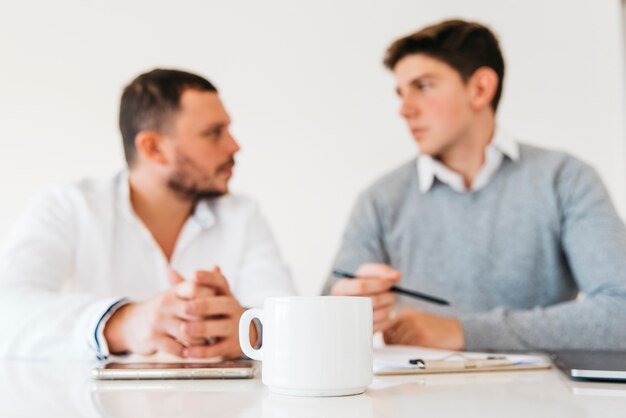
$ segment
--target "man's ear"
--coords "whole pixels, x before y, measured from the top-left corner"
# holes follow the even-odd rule
[[[472,108],[477,111],[485,108],[491,105],[492,101],[495,96],[499,82],[499,78],[496,72],[492,68],[486,67],[480,67],[471,76],[468,84],[470,88],[470,96]]]
[[[164,139],[163,135],[155,131],[140,131],[135,138],[135,146],[139,155],[146,159],[154,162],[158,164],[163,164],[167,162],[167,158],[163,152],[163,145]]]

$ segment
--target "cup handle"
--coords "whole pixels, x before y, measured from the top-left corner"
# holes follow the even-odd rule
[[[262,360],[263,346],[258,349],[253,348],[250,343],[250,324],[253,319],[256,318],[263,324],[263,309],[252,308],[245,311],[241,317],[239,323],[239,336],[240,346],[245,355],[254,360]]]

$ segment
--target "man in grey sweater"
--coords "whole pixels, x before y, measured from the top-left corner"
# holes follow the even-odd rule
[[[498,42],[490,30],[479,24],[457,20],[438,23],[396,41],[388,49],[384,64],[394,72],[402,113],[420,150],[418,156],[380,179],[359,196],[333,268],[356,272],[357,279],[329,278],[323,293],[338,295],[367,295],[373,299],[375,330],[383,331],[385,342],[460,350],[486,350],[626,349],[626,231],[598,175],[591,167],[566,154],[520,144],[496,127],[495,115],[502,88],[504,65]],[[452,302],[449,308],[396,298],[389,290],[394,285],[440,296]]]

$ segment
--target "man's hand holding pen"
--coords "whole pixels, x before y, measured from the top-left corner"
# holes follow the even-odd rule
[[[388,265],[380,263],[367,263],[361,265],[357,271],[353,274],[335,270],[334,274],[342,278],[337,281],[331,289],[331,295],[355,296],[367,296],[371,298],[374,310],[373,315],[373,323],[374,332],[382,331],[384,339],[387,344],[402,344],[456,350],[462,350],[465,345],[463,330],[460,321],[454,318],[446,317],[412,309],[405,309],[392,316],[395,300],[394,292],[398,292],[424,300],[441,305],[448,305],[448,302],[440,298],[416,292],[407,291],[394,285],[401,280],[401,273]]]
[[[334,285],[331,290],[331,295],[344,296],[369,296],[372,300],[373,310],[373,320],[374,332],[383,331],[390,323],[390,315],[395,303],[395,295],[390,291],[391,287],[401,279],[401,273],[386,264],[374,263],[367,263],[361,265],[355,273],[356,278],[340,278]]]

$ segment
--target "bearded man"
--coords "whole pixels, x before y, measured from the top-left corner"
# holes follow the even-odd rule
[[[176,70],[157,69],[136,77],[124,90],[121,100],[119,122],[128,169],[108,180],[86,180],[73,184],[49,188],[34,200],[8,238],[0,260],[0,326],[3,336],[0,342],[0,356],[36,358],[104,358],[110,354],[166,352],[181,357],[241,357],[237,324],[245,307],[261,306],[265,297],[291,295],[294,288],[267,224],[253,200],[229,192],[228,183],[232,175],[239,146],[229,131],[231,121],[213,84],[198,75]],[[250,337],[253,343],[257,340],[257,329],[251,326]]]

